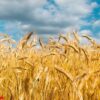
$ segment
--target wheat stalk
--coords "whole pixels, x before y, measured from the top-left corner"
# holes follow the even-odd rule
[[[66,45],[70,47],[73,49],[74,49],[75,52],[79,53],[79,51],[74,45],[68,44]]]
[[[66,37],[62,35],[60,35],[58,41],[58,43],[61,39],[62,37],[67,43],[68,41],[67,37]]]
[[[19,43],[18,46],[18,48],[22,49],[26,44],[27,42],[30,38],[33,33],[34,32],[29,32],[31,33],[26,34]]]
[[[81,42],[79,41],[79,37],[77,33],[77,32],[73,32],[73,34],[75,38],[75,39],[77,42],[77,43]]]
[[[44,46],[44,45],[40,37],[39,39],[39,43],[43,50]]]
[[[86,38],[95,46],[97,44],[95,42],[90,36],[86,35],[81,35]]]
[[[70,74],[60,67],[55,66],[55,69],[60,72],[64,74],[67,78],[71,80],[72,83],[74,79],[73,78]]]

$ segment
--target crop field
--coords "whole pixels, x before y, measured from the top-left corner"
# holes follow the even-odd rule
[[[43,39],[39,38],[31,32],[27,34],[18,42],[18,43],[9,36],[8,35],[0,34],[0,97],[3,96],[2,100],[100,100],[100,44],[95,42],[90,36],[84,35],[80,36],[75,32],[69,34],[63,35],[62,34],[58,36],[58,39],[49,38],[47,43],[43,43]],[[80,41],[80,37],[81,39],[85,39],[89,42],[87,43],[81,44]],[[73,36],[72,38],[70,37]]]

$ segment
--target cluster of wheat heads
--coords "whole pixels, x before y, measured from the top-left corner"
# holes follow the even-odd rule
[[[65,35],[67,36],[60,35],[56,41],[52,38],[49,39],[47,44],[43,42],[41,38],[39,38],[39,42],[35,33],[35,35],[34,36],[32,32],[27,34],[17,43],[9,36],[8,35],[0,34],[0,96],[4,96],[4,100],[100,100],[100,45],[95,42],[92,38],[86,35],[84,35],[81,37],[88,39],[90,43],[89,45],[83,44],[85,45],[81,45],[80,40],[80,38],[76,32],[73,32],[73,39],[70,39],[70,34]],[[40,45],[39,49],[36,45]],[[17,46],[13,46],[14,43]]]

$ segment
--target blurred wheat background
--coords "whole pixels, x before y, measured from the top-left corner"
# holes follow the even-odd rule
[[[86,35],[81,36],[81,38],[86,38],[90,43],[89,45],[85,44],[84,45],[80,43],[80,36],[75,32],[68,34],[67,33],[64,37],[63,35],[59,35],[57,40],[52,39],[54,38],[49,38],[48,43],[43,43],[43,40],[36,35],[37,34],[30,33],[26,34],[18,43],[9,36],[8,35],[0,34],[0,87],[0,96],[4,96],[4,100],[100,100],[100,44],[98,44],[90,37]],[[71,40],[70,38],[70,34],[74,36]]]

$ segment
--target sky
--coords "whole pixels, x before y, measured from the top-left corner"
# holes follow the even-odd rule
[[[75,30],[77,30],[80,35],[83,34],[88,34],[93,37],[96,41],[100,41],[100,0],[1,0],[0,3],[0,33],[6,33],[10,35],[16,40],[18,40],[24,35],[28,32],[32,32],[31,31],[38,33],[39,36],[44,38],[45,39],[46,39],[51,36],[54,37],[61,33],[62,34],[66,34],[67,32],[71,32]]]

